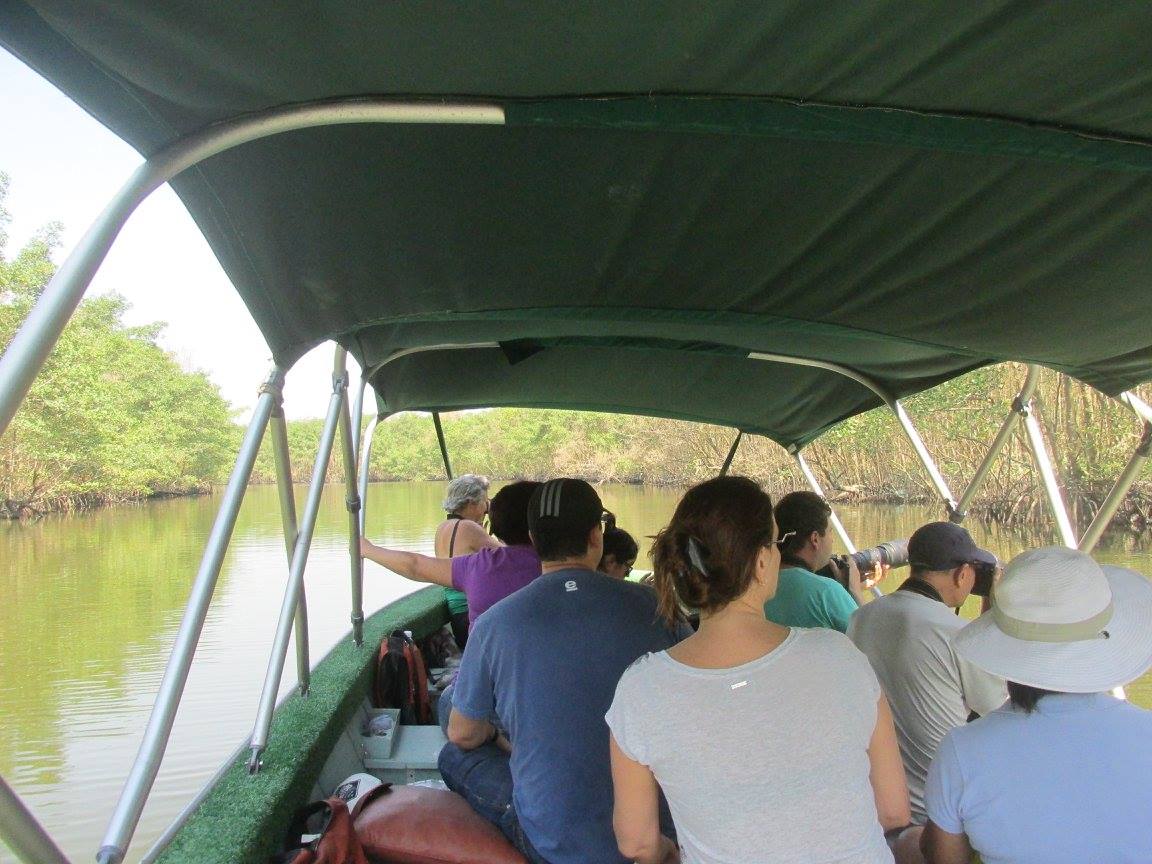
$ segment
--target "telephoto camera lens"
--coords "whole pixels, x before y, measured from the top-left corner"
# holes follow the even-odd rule
[[[870,548],[857,551],[849,556],[855,561],[859,570],[863,574],[870,572],[878,565],[885,565],[891,568],[905,566],[909,563],[908,554],[908,540],[891,540]]]

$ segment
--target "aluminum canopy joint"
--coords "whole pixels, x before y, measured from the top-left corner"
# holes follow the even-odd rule
[[[358,513],[361,509],[362,505],[362,501],[359,495],[349,495],[345,499],[346,509],[351,513]]]
[[[270,380],[260,385],[257,391],[258,396],[266,394],[270,394],[274,397],[273,411],[274,415],[278,413],[282,415],[283,397],[283,386],[284,380],[282,376],[278,383]]]

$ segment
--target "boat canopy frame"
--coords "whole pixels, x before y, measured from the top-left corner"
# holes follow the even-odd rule
[[[263,56],[244,38],[199,51],[197,23],[213,34],[250,33],[249,13],[223,4],[184,7],[182,17],[109,15],[110,33],[43,0],[4,0],[0,40],[147,157],[60,267],[0,360],[0,436],[4,433],[124,223],[149,193],[171,180],[264,332],[275,357],[229,477],[142,741],[97,859],[105,864],[122,861],[159,766],[260,442],[271,434],[289,566],[284,598],[249,750],[256,771],[293,628],[302,693],[308,692],[307,612],[303,576],[327,466],[339,437],[348,505],[353,641],[362,648],[362,570],[359,557],[371,448],[380,418],[404,410],[445,411],[502,403],[550,407],[540,382],[564,369],[577,381],[553,405],[715,421],[739,430],[723,471],[746,433],[764,435],[789,450],[814,491],[820,488],[802,448],[841,420],[882,404],[891,409],[952,521],[962,522],[994,459],[1021,427],[1064,544],[1091,551],[1152,452],[1152,410],[1129,390],[1152,376],[1147,303],[1122,295],[1125,284],[1145,288],[1152,264],[1138,232],[1152,205],[1152,132],[1143,83],[1096,99],[1097,79],[1048,80],[1051,63],[1078,69],[1076,48],[1104,58],[1104,81],[1128,68],[1136,24],[1152,25],[1152,8],[1001,14],[991,29],[974,8],[920,23],[941,41],[924,55],[891,5],[875,1],[839,21],[757,8],[755,27],[730,3],[710,45],[670,16],[638,35],[657,42],[611,39],[591,43],[621,61],[588,65],[585,51],[560,51],[472,10],[449,9],[489,34],[494,57],[532,55],[507,68],[536,70],[541,80],[502,78],[501,64],[473,71],[500,96],[459,94],[429,56],[403,94],[388,76],[356,78],[351,61],[318,86],[286,72],[292,39],[266,38]],[[546,263],[532,243],[508,244],[479,270],[492,277],[480,304],[464,303],[473,277],[447,267],[423,284],[421,261],[383,254],[427,199],[393,186],[398,174],[469,159],[522,170],[510,182],[452,190],[432,212],[468,264],[490,237],[468,220],[490,215],[489,233],[536,227],[507,221],[507,213],[538,215],[551,205],[548,170],[570,191],[576,214],[609,213],[585,283],[557,281],[548,302],[578,294],[574,306],[501,302],[502,291],[523,300],[539,285],[516,277]],[[372,203],[381,189],[397,194],[359,236],[381,237],[359,264],[352,296],[331,300],[339,272],[325,268],[296,280],[314,262],[290,256],[279,273],[275,252],[301,247],[288,222],[265,234],[227,180],[248,170],[270,195],[282,188],[265,145],[276,135],[293,167],[337,141],[372,164],[361,192]],[[1128,404],[1144,427],[1139,443],[1088,529],[1077,541],[1031,400],[1039,364],[1065,372]],[[957,502],[904,409],[900,398],[1003,359],[1029,363],[1027,378],[969,486]],[[304,352],[328,338],[338,341],[331,399],[304,509],[297,519],[282,408],[283,375]],[[749,45],[816,44],[807,29],[857,44],[861,24],[873,34],[873,66],[846,70],[785,49],[750,64]],[[41,860],[66,860],[2,777],[0,833],[13,849]],[[738,202],[724,225],[740,227],[695,267],[701,214],[716,202],[712,186]],[[616,37],[644,16],[592,6],[540,11]],[[770,228],[789,222],[788,195],[819,215],[792,242],[803,252],[777,267],[767,259],[793,236]],[[639,374],[611,379],[629,398],[616,403],[594,391],[595,371],[624,352]],[[721,414],[712,378],[736,392],[764,394],[762,410]],[[1106,345],[1089,344],[1079,321],[1083,289],[1111,329]],[[774,378],[784,393],[811,392],[810,409],[776,422],[787,402],[768,399]],[[806,70],[824,84],[788,97],[766,91]],[[346,350],[367,369],[349,415]],[[260,21],[265,28],[313,27],[312,9]],[[922,303],[927,312],[892,327],[884,316],[899,301]],[[439,363],[463,346],[468,360],[459,390]],[[386,24],[399,6],[357,10],[386,35],[405,33]],[[1028,105],[1020,74],[1034,74],[1052,98]],[[322,170],[309,176],[304,209],[333,185]],[[1015,65],[1014,47],[1042,44],[1044,62]],[[478,38],[467,26],[445,30],[444,51]],[[376,391],[377,416],[360,432],[365,385]],[[1037,310],[1028,329],[1005,323],[1027,303]],[[929,200],[912,221],[901,219],[902,203]],[[433,9],[414,28],[446,23]],[[415,308],[396,301],[417,293],[428,302]],[[661,295],[652,287],[676,283],[682,295]],[[832,523],[849,550],[853,543],[835,514]],[[679,387],[647,400],[644,387]],[[619,226],[643,229],[631,245]],[[451,477],[447,446],[438,427],[442,459]],[[517,404],[516,389],[533,389],[534,398]],[[757,258],[738,253],[772,247]]]
[[[336,436],[340,437],[347,489],[353,609],[350,618],[357,647],[362,640],[362,561],[359,555],[371,448],[380,413],[359,441],[364,390],[393,362],[424,353],[503,348],[498,342],[429,345],[399,350],[366,371],[357,392],[354,420],[349,411],[345,348],[337,347],[333,375],[333,390],[302,518],[297,525],[282,403],[283,370],[275,366],[264,385],[219,512],[227,527],[214,527],[136,760],[129,775],[98,856],[102,864],[117,864],[122,860],[158,770],[242,494],[236,491],[239,476],[245,485],[265,430],[270,427],[290,574],[250,742],[249,772],[259,771],[290,636],[295,631],[299,690],[306,696],[309,684],[307,608],[303,578],[324,481]],[[145,163],[118,194],[55,276],[0,361],[0,380],[13,384],[0,390],[0,435],[12,417],[133,207],[169,178],[190,165],[191,153],[205,159],[228,141],[231,146],[262,134],[269,135],[334,119],[338,122],[405,122],[402,107],[391,103],[349,116],[331,105],[277,112],[257,120],[250,119],[189,142],[160,160],[166,169]],[[1040,369],[1033,363],[1006,419],[961,498],[957,501],[901,402],[864,374],[840,364],[768,352],[749,352],[749,360],[822,369],[839,375],[871,391],[890,409],[953,522],[963,522],[968,508],[1017,423],[1021,424],[1064,545],[1091,551],[1152,452],[1152,410],[1130,391],[1119,396],[1144,424],[1141,440],[1082,540],[1078,544],[1031,401]],[[451,461],[438,410],[431,412],[446,476],[452,477]],[[819,482],[797,446],[787,447],[813,491],[824,495]],[[857,548],[834,511],[830,523],[850,553]],[[42,830],[25,807],[14,818],[33,818],[33,823],[20,828],[16,836],[35,836]],[[744,432],[740,430],[719,473],[728,472]],[[492,122],[492,116],[481,111],[475,122]]]

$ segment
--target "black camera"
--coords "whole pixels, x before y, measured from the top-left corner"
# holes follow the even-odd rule
[[[892,540],[846,555],[833,555],[828,564],[816,573],[835,579],[847,588],[848,584],[849,559],[853,560],[862,575],[871,571],[878,565],[885,565],[892,568],[908,565],[908,540]]]
[[[971,562],[976,578],[971,593],[981,597],[988,597],[991,593],[999,567],[997,563]]]

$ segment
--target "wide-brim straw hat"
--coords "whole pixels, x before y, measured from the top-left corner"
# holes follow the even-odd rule
[[[1048,547],[1024,552],[1011,561],[993,592],[993,608],[962,629],[953,640],[956,653],[976,666],[1009,681],[1053,691],[1078,693],[1101,692],[1129,683],[1152,667],[1152,584],[1142,574],[1123,568],[1098,564],[1085,553],[1059,547]]]

